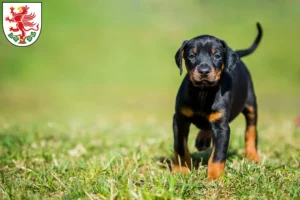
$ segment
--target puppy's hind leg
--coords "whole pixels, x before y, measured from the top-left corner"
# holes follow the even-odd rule
[[[195,146],[198,150],[199,151],[203,151],[209,148],[211,144],[212,133],[211,130],[200,130],[198,134],[195,142]]]
[[[259,162],[259,157],[257,151],[257,141],[258,137],[257,128],[257,107],[256,103],[252,103],[248,102],[248,104],[246,104],[242,112],[243,112],[244,115],[246,120],[246,124],[245,141],[246,158],[250,160],[255,162]]]

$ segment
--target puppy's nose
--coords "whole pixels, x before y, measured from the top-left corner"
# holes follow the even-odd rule
[[[201,75],[206,76],[208,75],[210,71],[210,67],[208,66],[200,66],[202,67],[198,67],[198,71]]]

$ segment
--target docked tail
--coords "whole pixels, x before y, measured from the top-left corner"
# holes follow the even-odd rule
[[[257,22],[258,35],[257,36],[254,42],[250,48],[243,50],[239,50],[235,51],[239,56],[240,57],[246,56],[250,54],[256,49],[259,44],[262,37],[263,31],[262,33],[262,29],[259,22]]]

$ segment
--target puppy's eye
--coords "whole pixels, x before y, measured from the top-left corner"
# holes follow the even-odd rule
[[[214,54],[214,59],[218,60],[221,59],[221,55],[219,53],[215,53],[217,54]]]
[[[193,54],[191,54],[187,57],[191,60],[193,60],[195,57],[195,55]]]

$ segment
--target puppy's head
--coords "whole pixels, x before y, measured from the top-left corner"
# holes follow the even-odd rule
[[[235,65],[239,59],[237,54],[230,48],[229,48],[225,42],[216,38],[212,36],[205,35],[194,38],[188,41],[184,41],[175,56],[175,60],[177,65],[180,70],[180,74],[182,74],[182,58],[184,58],[186,67],[189,74],[190,80],[193,84],[195,86],[199,87],[212,86],[216,85],[219,81],[223,72],[225,71],[229,72]]]

